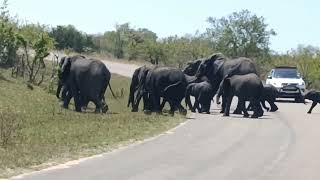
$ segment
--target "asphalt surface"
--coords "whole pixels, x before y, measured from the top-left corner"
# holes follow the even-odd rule
[[[211,115],[197,114],[191,114],[186,122],[178,127],[155,138],[108,153],[84,160],[72,162],[45,170],[15,177],[14,179],[53,180],[68,180],[72,179],[83,180],[103,179],[112,180],[174,180],[178,179],[189,180],[203,180],[207,179],[228,180],[302,180],[315,180],[320,179],[320,143],[318,139],[320,135],[320,107],[315,108],[313,114],[306,114],[311,104],[306,105],[287,102],[278,102],[279,111],[274,113],[267,112],[263,118],[258,119],[243,118],[237,114],[230,117],[221,117],[217,105],[212,105]],[[129,76],[137,66],[116,64],[108,62],[107,65],[111,72]]]

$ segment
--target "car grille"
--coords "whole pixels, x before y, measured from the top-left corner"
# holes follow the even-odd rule
[[[297,86],[299,84],[297,83],[282,83],[282,86]]]

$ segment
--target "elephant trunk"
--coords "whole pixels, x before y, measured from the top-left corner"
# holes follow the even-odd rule
[[[131,106],[130,105],[131,103],[133,107],[134,99],[134,91],[135,93],[133,85],[131,83],[130,89],[128,101],[127,107]]]
[[[221,104],[220,99],[220,97],[217,93],[216,98],[216,102],[217,104]]]
[[[59,100],[60,98],[60,93],[63,85],[61,81],[59,79],[57,90],[56,92],[56,96]]]
[[[188,84],[194,83],[198,81],[198,78],[195,76],[190,76],[186,74],[185,75],[186,79]]]

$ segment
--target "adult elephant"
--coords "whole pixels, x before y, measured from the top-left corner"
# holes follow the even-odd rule
[[[81,56],[74,56],[72,57],[66,57],[62,58],[60,65],[61,65],[61,71],[59,76],[59,80],[63,86],[65,86],[68,91],[68,96],[64,100],[64,107],[67,108],[71,98],[73,97],[75,102],[75,108],[77,112],[81,112],[81,106],[87,102],[91,101],[95,104],[96,108],[96,112],[101,112],[106,113],[108,109],[104,96],[106,89],[108,85],[114,97],[114,94],[109,83],[111,77],[111,73],[103,63],[99,60],[87,59]]]
[[[257,71],[255,66],[252,60],[248,58],[242,57],[231,59],[229,60],[224,57],[221,53],[217,53],[212,55],[206,59],[201,62],[198,69],[195,75],[199,78],[206,76],[212,84],[215,93],[219,88],[220,84],[227,75],[243,75],[251,73],[257,74]],[[241,114],[240,105],[239,101],[237,107],[234,113],[237,114]]]
[[[136,69],[133,74],[130,86],[130,90],[129,95],[128,102],[127,106],[129,107],[131,103],[132,110],[130,111],[134,112],[137,112],[138,110],[139,105],[140,101],[143,96],[144,90],[144,85],[146,77],[149,71],[156,67],[154,66],[148,66],[144,65]],[[144,104],[143,110],[145,110],[145,102]],[[145,99],[143,100],[145,101]]]
[[[186,111],[181,104],[181,102],[184,97],[184,93],[188,84],[186,78],[184,74],[180,69],[168,67],[163,67],[157,66],[148,72],[145,80],[144,87],[145,92],[143,93],[144,97],[147,101],[146,102],[146,108],[145,113],[154,112],[161,112],[161,108],[160,101],[161,97],[166,101],[168,101],[170,105],[170,114],[174,114],[175,110],[178,108],[181,113],[186,113]]]
[[[61,59],[58,65],[59,65],[60,70],[58,74],[58,84],[56,92],[56,97],[59,99],[63,100],[67,97],[68,93],[68,89],[66,85],[65,85],[63,81],[65,79],[62,76],[63,74],[61,70],[62,70],[62,67],[66,59],[67,59],[72,62],[77,60],[78,59],[82,59],[87,57],[80,55],[74,55],[76,56],[62,57]],[[61,93],[61,98],[60,96]]]

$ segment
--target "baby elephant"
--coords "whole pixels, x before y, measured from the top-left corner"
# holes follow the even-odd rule
[[[320,93],[319,91],[311,90],[309,91],[308,92],[304,94],[304,99],[312,100],[313,102],[311,107],[308,112],[310,114],[315,106],[318,104],[316,103],[320,103]]]
[[[210,114],[210,111],[211,101],[214,95],[213,89],[210,83],[206,81],[198,83],[192,83],[187,86],[185,95],[185,99],[186,105],[188,105],[192,112],[195,112],[195,109],[197,109],[199,113],[206,112],[204,113]],[[195,97],[195,101],[193,106],[192,106],[190,98],[190,95]],[[199,106],[200,104],[201,106],[201,107]]]
[[[248,100],[252,103],[254,112],[252,116],[250,117],[255,118],[257,118],[263,116],[263,111],[260,104],[260,100],[262,95],[263,87],[263,85],[261,81],[257,75],[253,73],[249,73],[251,74],[241,75],[234,75],[230,77],[230,75],[226,76],[223,81],[222,84],[220,91],[222,90],[223,94],[223,101],[224,116],[229,116],[230,107],[232,102],[233,96],[237,96],[240,104],[241,106],[241,111],[243,111],[244,115],[244,117],[248,117],[249,115],[246,109],[245,105],[245,101]]]

